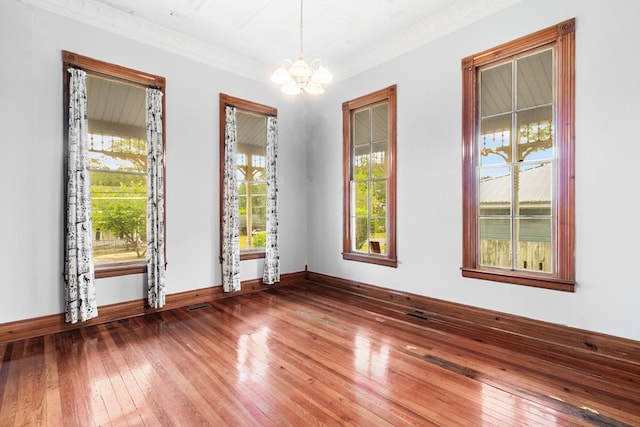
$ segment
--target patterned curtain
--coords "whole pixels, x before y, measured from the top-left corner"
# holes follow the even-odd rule
[[[266,202],[266,239],[265,262],[263,280],[264,284],[273,284],[280,281],[279,247],[278,240],[278,215],[277,198],[278,194],[277,175],[277,156],[278,152],[277,141],[278,137],[277,122],[277,118],[269,116],[267,121],[266,174],[267,199]]]
[[[162,91],[148,87],[146,91],[147,115],[147,158],[148,178],[147,201],[147,273],[148,303],[151,308],[162,308],[165,303],[165,261],[164,187],[164,158],[162,114]]]
[[[238,200],[236,174],[236,109],[228,105],[225,110],[226,115],[225,136],[225,151],[224,155],[223,190],[222,223],[222,283],[224,292],[234,292],[240,290],[240,265]]]
[[[65,321],[72,323],[88,320],[98,315],[96,300],[92,254],[92,228],[88,140],[87,117],[86,71],[70,68],[69,99],[69,120],[67,156],[66,223],[65,267]]]

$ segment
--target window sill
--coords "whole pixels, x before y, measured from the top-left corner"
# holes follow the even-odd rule
[[[241,261],[246,260],[264,258],[265,256],[265,250],[263,249],[258,249],[256,250],[251,250],[241,251],[240,255],[240,259]]]
[[[575,281],[564,280],[555,278],[550,276],[532,273],[531,274],[521,273],[506,272],[491,270],[481,270],[463,267],[461,270],[463,277],[487,280],[492,281],[540,288],[570,292],[575,292]]]
[[[397,268],[397,259],[394,259],[376,255],[359,254],[348,252],[343,252],[342,256],[344,260],[348,260],[361,262],[380,265],[385,266]]]
[[[99,265],[95,267],[95,277],[96,279],[136,274],[146,273],[147,269],[145,261],[131,261],[133,262],[112,263]]]

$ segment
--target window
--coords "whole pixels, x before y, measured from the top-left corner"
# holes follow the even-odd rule
[[[463,59],[463,276],[510,283],[569,291],[574,289],[574,37],[575,20],[570,20],[514,41]]]
[[[268,116],[277,116],[277,109],[226,95],[220,93],[220,158],[224,158],[225,130],[225,106],[232,106],[236,108],[236,175],[238,198],[238,211],[240,235],[240,256],[241,260],[264,257],[266,242],[266,173],[267,123]],[[221,213],[222,211],[223,161],[221,161],[220,179],[221,187]]]
[[[344,179],[343,236],[343,259],[397,267],[395,234],[396,202],[396,85],[350,101],[343,103],[343,173]]]
[[[93,260],[96,278],[144,272],[146,268],[147,235],[147,184],[146,87],[156,87],[164,91],[164,78],[105,63],[68,52],[63,53],[65,84],[65,98],[68,94],[67,68],[72,67],[80,68],[87,72],[87,119],[89,143],[89,160],[92,212]]]

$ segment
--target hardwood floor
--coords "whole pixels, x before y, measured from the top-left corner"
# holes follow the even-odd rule
[[[301,284],[213,302],[202,307],[182,308],[40,337],[0,344],[0,426],[178,426],[347,425],[370,426],[399,425],[483,426],[640,426],[640,372],[611,369],[592,371],[574,360],[568,364],[558,357],[546,359],[490,344],[433,327],[419,317],[409,316],[391,304],[311,284]]]

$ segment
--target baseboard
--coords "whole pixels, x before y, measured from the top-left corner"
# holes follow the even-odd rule
[[[640,342],[633,340],[541,321],[528,318],[408,293],[313,272],[306,271],[307,282],[397,305],[399,311],[416,311],[429,327],[467,336],[477,340],[520,349],[527,352],[549,355],[560,354],[596,365],[604,362],[607,366],[640,373]]]
[[[254,292],[290,285],[304,281],[306,272],[302,272],[282,274],[280,282],[274,285],[264,285],[261,279],[243,281],[241,285],[241,291],[230,293],[224,293],[220,285],[167,295],[165,299],[165,305],[160,309],[152,309],[148,307],[146,299],[142,299],[98,307],[99,316],[88,321],[72,324],[64,322],[64,313],[17,321],[0,324],[0,342],[7,342],[79,328],[137,316],[160,311],[168,310]]]

